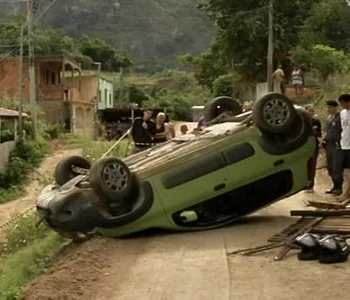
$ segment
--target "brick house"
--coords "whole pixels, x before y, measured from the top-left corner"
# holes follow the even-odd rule
[[[69,130],[72,124],[72,131],[88,130],[93,129],[95,99],[85,99],[81,97],[82,86],[81,85],[81,67],[72,59],[65,56],[52,56],[46,55],[44,56],[36,56],[35,60],[36,76],[36,97],[37,103],[41,108],[45,115],[46,122],[52,124],[63,124]],[[19,71],[20,57],[4,57],[0,59],[0,95],[16,98],[19,94]],[[24,103],[29,102],[29,84],[28,61],[24,59],[23,70],[24,82],[23,97]],[[67,71],[71,74],[69,83],[67,86],[66,77]]]

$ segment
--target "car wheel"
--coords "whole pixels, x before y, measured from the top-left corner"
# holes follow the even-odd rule
[[[311,119],[306,111],[298,110],[297,112],[297,116],[289,130],[286,131],[282,134],[263,134],[261,141],[261,145],[264,150],[269,153],[273,155],[280,155],[288,153],[293,151],[302,146],[307,141],[310,136],[313,136],[313,132],[312,128]]]
[[[291,127],[295,119],[297,114],[292,102],[289,98],[282,94],[278,93],[270,93],[255,101],[253,106],[252,113],[254,122],[257,127],[264,133],[282,133],[287,130]]]
[[[242,105],[239,101],[227,96],[222,96],[215,98],[207,102],[204,109],[204,115],[206,122],[208,122],[214,119],[220,115],[225,112],[232,112],[234,116],[235,115],[241,114],[243,112]]]
[[[131,173],[128,167],[121,159],[113,157],[109,157],[100,160],[95,163],[92,167],[90,171],[90,182],[93,189],[96,193],[101,196],[106,198],[111,201],[117,201],[122,200],[129,196],[132,188],[132,178]]]
[[[57,165],[55,169],[55,180],[57,184],[61,186],[80,174],[76,173],[72,168],[76,167],[89,170],[91,166],[91,163],[86,159],[80,156],[72,156],[64,159],[59,163]]]

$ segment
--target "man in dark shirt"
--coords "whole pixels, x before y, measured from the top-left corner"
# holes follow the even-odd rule
[[[153,142],[156,132],[156,128],[155,123],[151,119],[153,112],[151,109],[145,109],[142,117],[135,118],[132,128],[131,133],[132,137],[134,141],[134,147],[131,154],[134,154],[143,151],[153,146],[154,142]]]
[[[316,171],[317,161],[319,153],[319,138],[322,137],[322,128],[321,123],[317,116],[315,115],[315,111],[313,105],[308,105],[307,104],[306,109],[312,119],[312,125],[316,142],[316,147],[314,155],[313,175],[313,179],[310,185],[306,191],[309,193],[313,193],[314,191],[314,187]]]
[[[333,100],[327,101],[328,111],[329,114],[326,126],[326,135],[324,140],[322,144],[325,149],[326,153],[327,165],[329,175],[332,179],[333,183],[333,188],[325,192],[328,194],[342,195],[343,175],[343,157],[341,148],[340,143],[342,130],[341,125],[340,113],[338,111],[338,103]]]

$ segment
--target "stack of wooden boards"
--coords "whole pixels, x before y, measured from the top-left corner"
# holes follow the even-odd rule
[[[291,210],[291,216],[300,217],[297,221],[280,232],[268,239],[268,244],[257,247],[235,251],[229,255],[241,253],[244,255],[249,255],[260,252],[277,248],[282,247],[281,251],[273,258],[276,260],[282,260],[289,251],[293,249],[298,249],[298,247],[293,243],[296,237],[305,233],[312,233],[324,235],[331,234],[336,234],[348,239],[350,236],[350,209],[340,209],[336,210],[326,209],[318,209],[314,210]]]

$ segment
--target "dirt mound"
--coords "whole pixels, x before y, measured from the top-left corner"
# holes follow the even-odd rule
[[[104,269],[108,267],[108,255],[101,255],[101,252],[107,254],[109,239],[96,238],[81,245],[71,244],[64,248],[55,260],[52,266],[46,274],[31,283],[26,289],[22,299],[29,300],[63,300],[90,299],[91,287],[99,278],[105,274]]]

